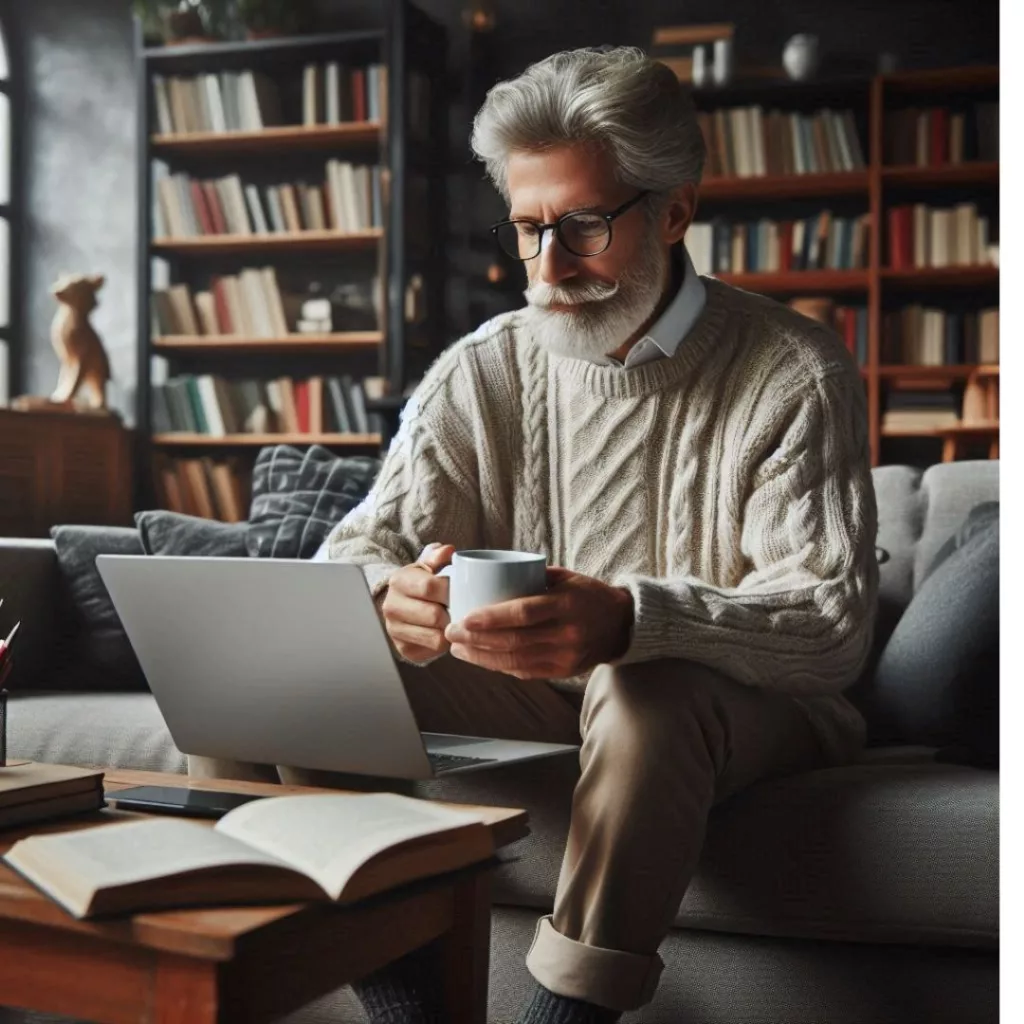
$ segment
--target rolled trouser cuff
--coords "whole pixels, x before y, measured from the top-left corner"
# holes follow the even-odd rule
[[[640,1008],[653,998],[664,964],[657,954],[648,956],[588,945],[566,937],[556,931],[549,914],[539,920],[526,962],[530,972],[537,982],[553,993],[621,1012]]]

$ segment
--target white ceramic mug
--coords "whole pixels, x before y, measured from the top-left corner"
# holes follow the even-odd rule
[[[541,594],[546,591],[546,556],[527,552],[499,550],[467,550],[454,553],[451,564],[436,574],[450,578],[449,603],[449,617],[456,624],[471,612],[479,608],[523,597]]]

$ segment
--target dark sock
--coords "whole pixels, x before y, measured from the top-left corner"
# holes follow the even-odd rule
[[[558,995],[537,984],[532,1000],[521,1014],[517,1024],[612,1024],[619,1019],[620,1012],[568,997]]]
[[[442,1003],[443,999],[441,969],[436,945],[429,945],[412,952],[391,964],[381,968],[352,985],[372,1024],[442,1024]]]

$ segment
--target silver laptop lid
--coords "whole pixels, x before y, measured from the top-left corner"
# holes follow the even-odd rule
[[[303,560],[99,555],[97,566],[177,747],[187,754],[401,778],[430,778],[433,773],[384,632],[359,567]]]

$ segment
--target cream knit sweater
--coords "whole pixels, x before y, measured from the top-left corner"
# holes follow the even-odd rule
[[[415,560],[428,542],[545,552],[550,562],[631,590],[636,619],[624,663],[673,657],[704,663],[743,683],[797,694],[832,746],[858,742],[864,723],[839,693],[859,675],[870,649],[876,600],[876,512],[869,468],[864,390],[858,370],[834,333],[777,303],[708,278],[706,307],[674,355],[630,370],[552,355],[533,344],[517,312],[499,316],[443,352],[410,401],[371,495],[332,531],[329,558],[361,564],[375,596],[395,569]]]

